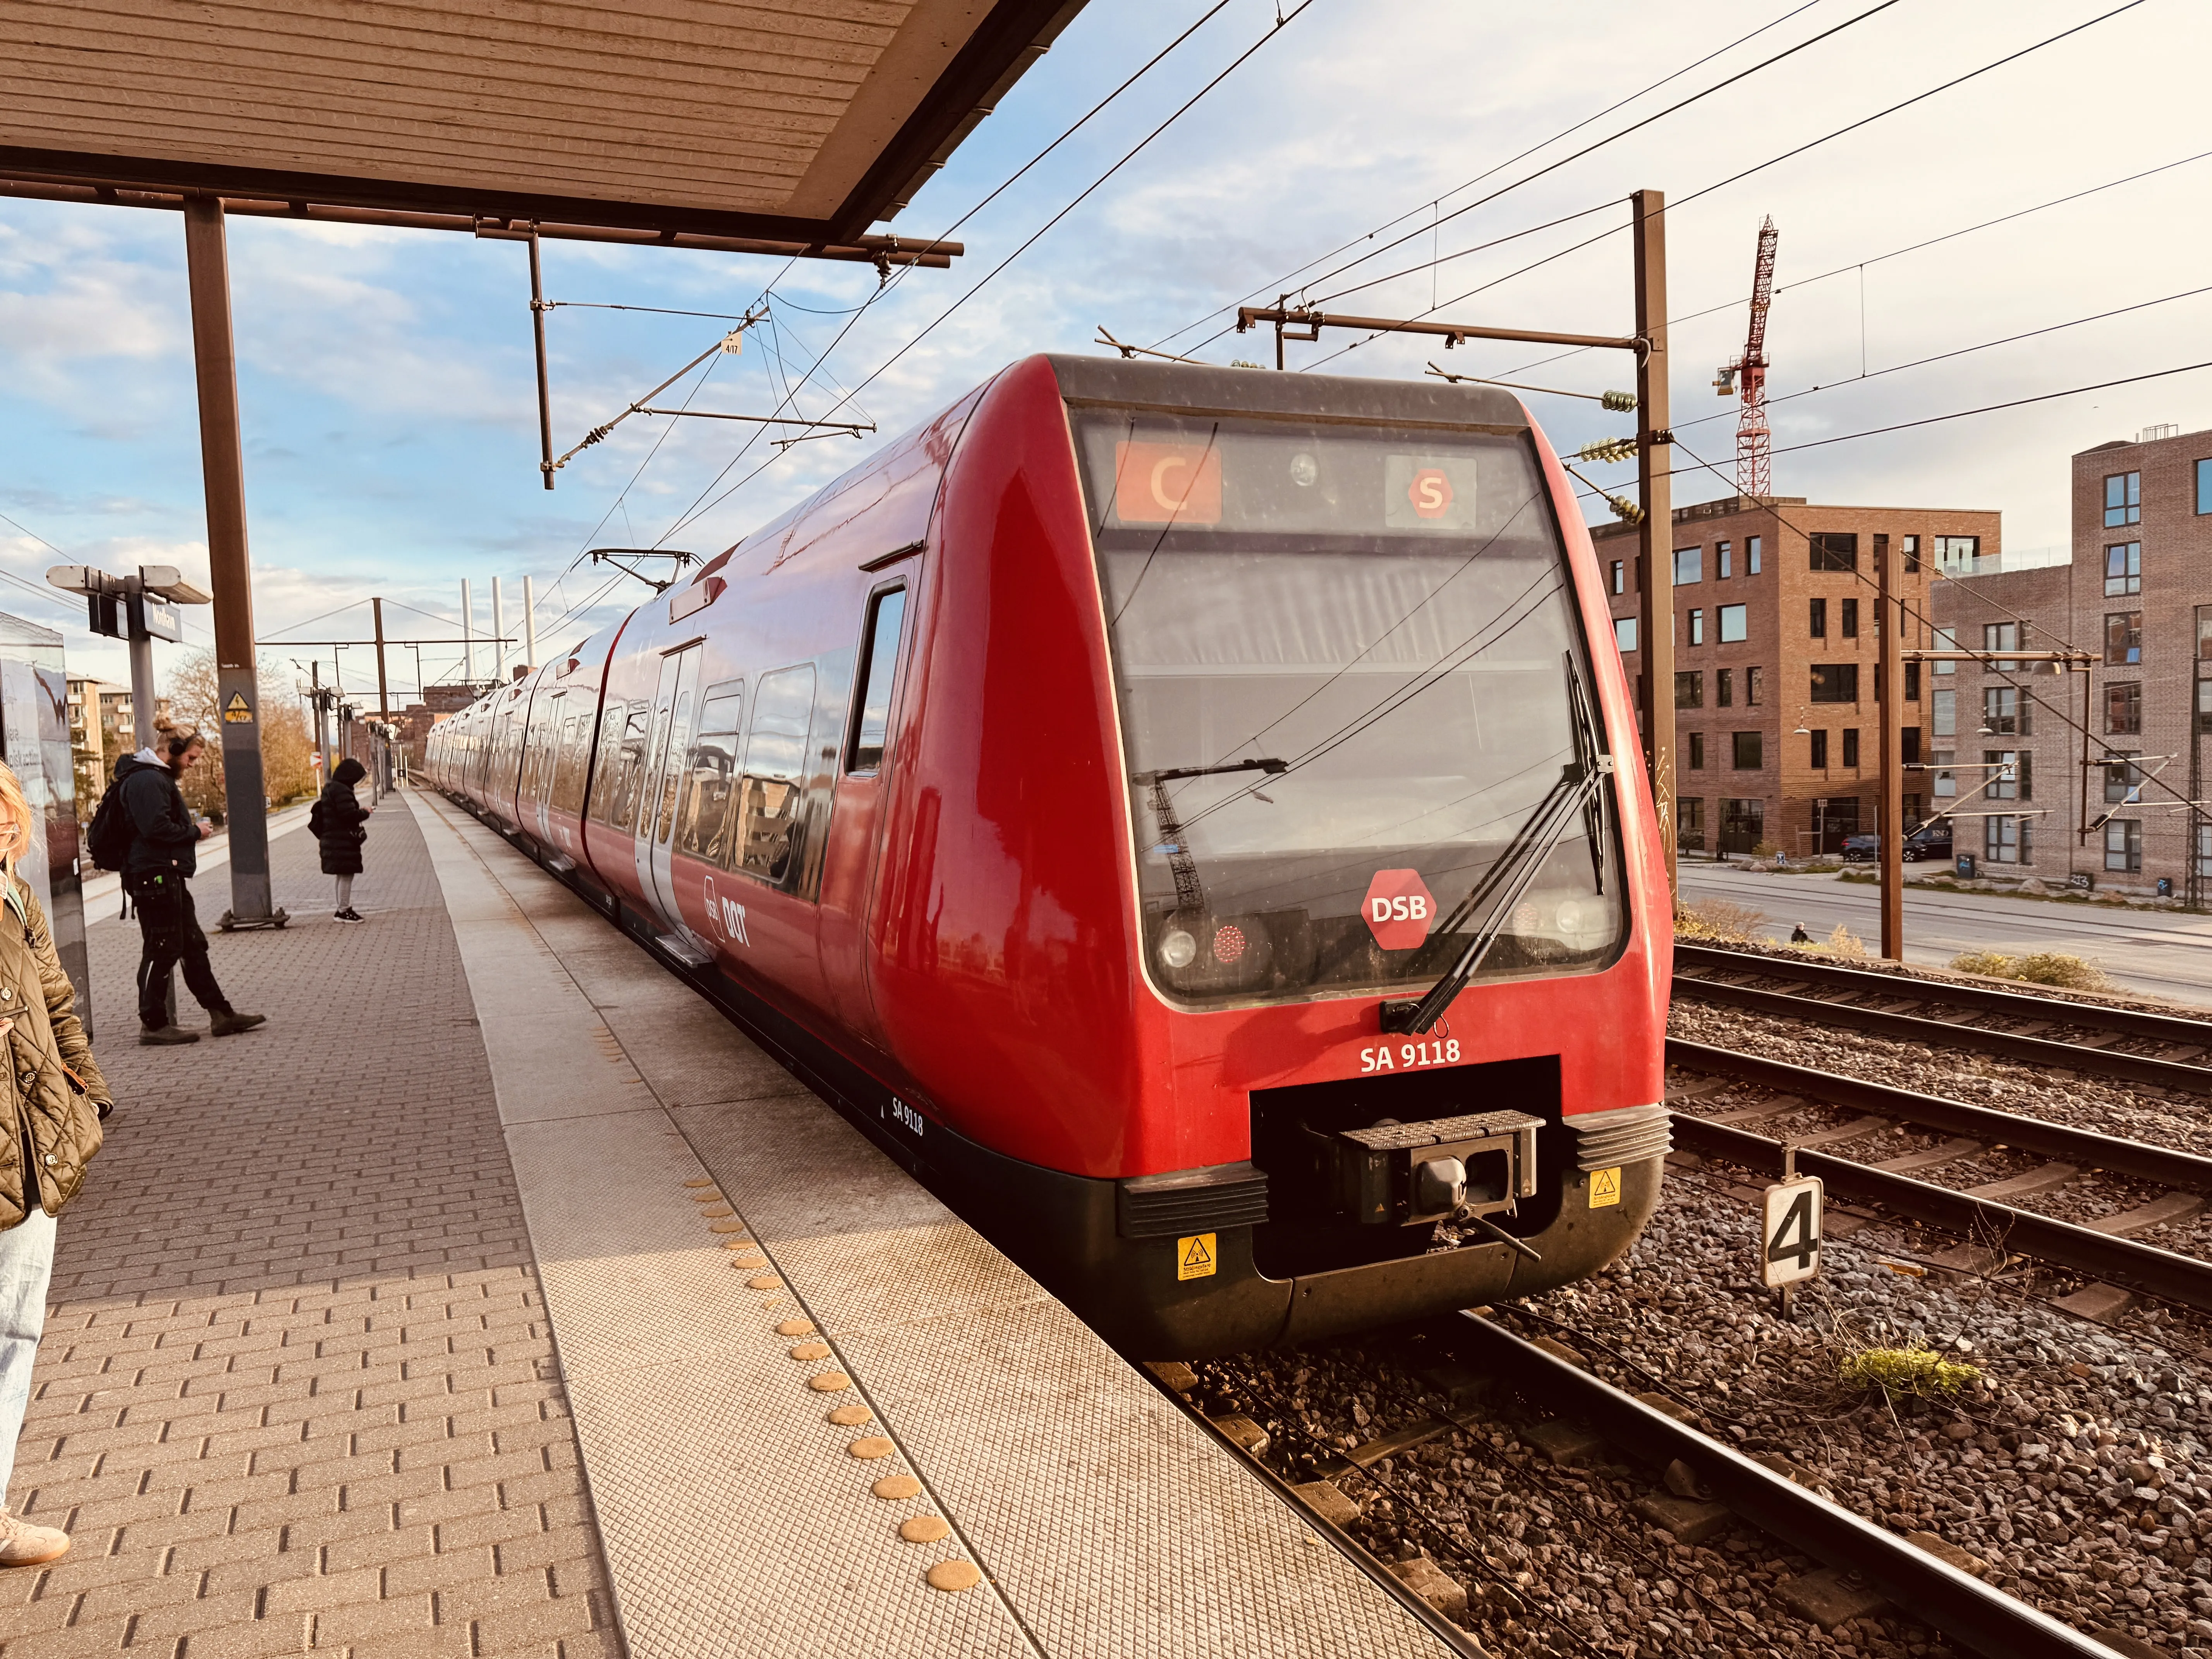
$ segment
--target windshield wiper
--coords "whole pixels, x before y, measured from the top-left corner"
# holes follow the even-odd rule
[[[1566,665],[1576,757],[1478,883],[1438,925],[1437,933],[1450,933],[1488,903],[1486,919],[1447,971],[1420,1000],[1387,1000],[1381,1006],[1381,1028],[1384,1032],[1420,1035],[1431,1030],[1474,974],[1504,930],[1514,909],[1579,816],[1589,840],[1601,893],[1603,878],[1604,781],[1614,772],[1613,757],[1599,751],[1596,727],[1571,658]]]
[[[1165,852],[1176,890],[1176,914],[1203,912],[1205,902],[1202,886],[1167,787],[1170,782],[1199,777],[1256,770],[1273,775],[1287,771],[1288,763],[1272,757],[1251,759],[1209,766],[1166,769],[1133,775],[1132,781],[1148,787],[1159,837],[1159,850]]]

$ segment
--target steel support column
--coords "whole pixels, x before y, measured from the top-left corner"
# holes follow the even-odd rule
[[[1902,713],[1904,703],[1902,653],[1903,608],[1897,550],[1891,537],[1875,538],[1878,586],[1876,610],[1879,644],[1876,672],[1879,730],[1879,793],[1877,825],[1881,879],[1880,927],[1881,957],[1903,961],[1903,794]]]
[[[1636,332],[1646,343],[1638,359],[1639,502],[1644,516],[1638,528],[1638,578],[1639,599],[1640,708],[1644,750],[1670,890],[1678,891],[1675,750],[1674,650],[1672,616],[1671,420],[1666,349],[1668,313],[1663,191],[1643,189],[1633,195]]]
[[[257,663],[224,215],[220,198],[194,194],[185,204],[185,247],[199,410],[217,674],[217,691],[230,854],[231,906],[220,924],[223,928],[282,926],[285,916],[272,908]]]

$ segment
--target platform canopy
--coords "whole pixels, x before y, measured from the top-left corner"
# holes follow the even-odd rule
[[[876,257],[900,243],[865,233],[899,210],[1080,8],[1083,0],[632,0],[617,5],[533,0],[0,0],[0,193],[123,201],[193,190],[224,196],[230,209],[456,228],[471,221],[562,234]]]

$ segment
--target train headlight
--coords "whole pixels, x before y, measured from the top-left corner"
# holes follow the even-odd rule
[[[1167,932],[1159,941],[1158,952],[1161,962],[1170,969],[1179,969],[1188,967],[1194,961],[1197,954],[1197,942],[1188,932],[1177,928]]]

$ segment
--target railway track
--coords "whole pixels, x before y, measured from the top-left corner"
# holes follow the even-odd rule
[[[2212,1194],[2212,1158],[1679,1039],[1668,1041],[1668,1066],[1699,1073],[1718,1083],[1748,1083],[1765,1095],[1708,1118],[1681,1109],[1687,1101],[1714,1091],[1695,1086],[1670,1092],[1677,1148],[1778,1176],[1790,1156],[1799,1174],[1820,1176],[1832,1198],[1866,1203],[1961,1237],[1961,1266],[1994,1265],[2010,1255],[2026,1256],[2202,1310],[2212,1311],[2212,1262],[2146,1244],[2133,1236],[2195,1217]],[[2055,1190],[2099,1170],[2156,1185],[2163,1195],[2079,1224],[2017,1206],[2007,1200]],[[2001,1146],[2033,1153],[2050,1161],[1997,1182],[1961,1188],[1917,1177]],[[1792,1115],[1811,1103],[1842,1108],[1861,1115],[1811,1133],[1781,1139],[1746,1127]],[[1869,1162],[1822,1148],[1867,1142],[1878,1153],[1884,1139],[1910,1127],[1943,1137],[1936,1145]]]
[[[1677,944],[1674,985],[1677,994],[1750,1011],[1944,1048],[1967,1048],[2048,1066],[2200,1094],[2212,1093],[2212,1024],[2190,1018],[1814,962],[1784,959],[1710,946]]]
[[[1773,1592],[1793,1614],[1826,1624],[1878,1610],[1887,1603],[1973,1653],[2006,1659],[2110,1659],[2113,1650],[1813,1491],[1778,1460],[1750,1459],[1691,1424],[1684,1404],[1658,1394],[1632,1395],[1597,1377],[1565,1344],[1519,1335],[1485,1309],[1425,1327],[1439,1349],[1478,1378],[1499,1382],[1557,1415],[1510,1431],[1563,1470],[1606,1444],[1609,1456],[1663,1472],[1634,1508],[1642,1522],[1692,1543],[1738,1519],[1821,1565]],[[1308,1518],[1311,1525],[1465,1652],[1481,1652],[1473,1636],[1413,1592],[1422,1577],[1403,1578],[1345,1530],[1359,1511],[1325,1474],[1356,1473],[1400,1501],[1398,1514],[1418,1523],[1422,1499],[1416,1489],[1401,1493],[1386,1474],[1391,1459],[1453,1431],[1498,1427],[1492,1411],[1458,1405],[1446,1415],[1418,1417],[1350,1450],[1316,1440],[1322,1478],[1294,1486],[1267,1465],[1270,1432],[1249,1415],[1208,1418],[1191,1397],[1198,1379],[1187,1367],[1160,1364],[1148,1368],[1166,1394]],[[1472,1581],[1470,1604],[1494,1618],[1514,1613],[1545,1625],[1549,1652],[1601,1653],[1528,1588],[1528,1574],[1504,1575],[1479,1550],[1461,1546],[1446,1528],[1425,1528],[1441,1562]],[[1261,1414],[1295,1436],[1296,1413],[1267,1401]],[[1742,1616],[1717,1603],[1711,1620],[1735,1627]],[[1700,1650],[1686,1632],[1676,1651]],[[1625,1548],[1651,1552],[1624,1531]],[[1681,1570],[1662,1559],[1657,1573]]]

